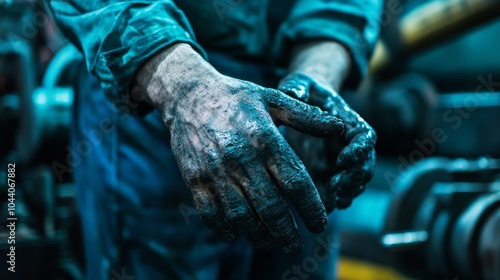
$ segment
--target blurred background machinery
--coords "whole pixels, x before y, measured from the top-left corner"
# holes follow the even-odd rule
[[[500,42],[500,2],[487,0],[409,1],[388,0],[384,10],[381,38],[371,62],[371,75],[358,93],[346,95],[348,102],[372,124],[378,133],[378,161],[376,174],[366,191],[343,215],[342,230],[342,250],[344,258],[362,260],[366,262],[340,271],[341,279],[356,279],[354,269],[361,269],[367,264],[393,268],[403,274],[389,276],[393,279],[500,279],[500,241],[494,237],[500,235],[499,181],[500,133],[500,57],[497,53]],[[379,279],[375,272],[363,279]]]
[[[63,42],[58,36],[52,23],[40,4],[34,1],[0,1],[0,135],[0,161],[2,166],[12,163],[16,163],[16,173],[15,212],[18,219],[16,226],[16,273],[12,274],[5,269],[0,272],[1,279],[43,279],[81,279],[81,245],[78,218],[75,210],[73,187],[69,178],[58,180],[49,164],[59,161],[63,162],[67,154],[65,150],[69,142],[69,127],[71,120],[73,95],[72,84],[75,66],[81,62],[81,55],[72,47],[62,48]],[[7,215],[7,168],[0,170],[0,193],[1,215],[4,222]],[[0,232],[0,254],[4,263],[10,246],[7,242],[7,227],[1,227]]]
[[[382,34],[371,64],[371,74],[357,93],[344,93],[346,101],[375,127],[378,133],[378,162],[375,176],[364,194],[355,200],[352,207],[341,213],[341,251],[339,279],[500,279],[500,239],[494,237],[500,236],[500,125],[500,57],[497,52],[500,41],[500,0],[469,0],[411,1],[387,0],[381,22]],[[0,1],[0,161],[4,167],[8,162],[17,162],[16,213],[20,218],[16,244],[19,255],[17,279],[82,279],[83,263],[78,216],[75,209],[71,170],[66,164],[70,152],[68,147],[73,97],[72,84],[82,57],[72,46],[66,46],[41,6],[34,1]],[[7,197],[6,170],[0,169],[1,214],[5,216]],[[0,255],[5,257],[7,248],[5,226],[0,231]],[[0,271],[0,279],[8,279],[5,271]],[[55,172],[58,166],[68,172]]]
[[[414,274],[424,278],[430,275],[436,278],[446,275],[450,277],[457,275],[467,279],[497,279],[500,271],[500,245],[495,239],[500,229],[500,161],[484,158],[474,161],[461,159],[452,160],[434,157],[418,164],[394,184],[395,193],[390,204],[383,229],[382,245],[399,257],[397,261]],[[422,272],[420,267],[427,267],[428,271]]]

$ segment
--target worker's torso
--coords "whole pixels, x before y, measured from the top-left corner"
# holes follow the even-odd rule
[[[233,57],[244,59],[248,59],[267,60],[274,40],[275,35],[280,26],[286,19],[291,8],[294,4],[296,0],[176,0],[175,3],[187,16],[195,33],[197,41],[206,49],[223,52]]]

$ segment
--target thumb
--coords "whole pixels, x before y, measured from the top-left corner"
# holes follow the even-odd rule
[[[287,76],[281,80],[278,86],[278,89],[291,97],[299,100],[304,102],[308,102],[310,95],[310,86],[313,80],[304,74],[299,73],[295,73]]]
[[[304,133],[319,137],[338,137],[342,135],[344,131],[344,123],[339,119],[331,115],[317,107],[309,105],[303,102],[294,99],[282,93],[282,92],[270,89],[264,93],[263,97],[268,106],[270,115],[276,123],[285,125]]]

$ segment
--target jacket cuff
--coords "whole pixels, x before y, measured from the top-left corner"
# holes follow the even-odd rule
[[[203,49],[193,40],[189,33],[179,26],[170,26],[170,27],[158,30],[153,33],[144,35],[133,41],[127,46],[101,53],[97,58],[95,66],[91,72],[99,78],[100,85],[108,99],[116,106],[122,108],[127,108],[129,113],[140,116],[144,116],[153,110],[153,107],[145,101],[146,97],[145,93],[130,89],[130,85],[135,75],[137,70],[153,56],[160,51],[177,43],[185,43],[189,44],[207,60],[207,56]],[[175,38],[170,40],[165,38]]]
[[[361,18],[356,18],[357,23],[351,20],[342,20],[343,14],[339,14],[333,21],[331,18],[309,18],[305,20],[292,23],[286,23],[282,25],[274,47],[273,52],[276,65],[282,67],[287,67],[293,46],[310,41],[324,40],[337,42],[343,45],[349,53],[352,63],[351,69],[344,83],[344,88],[355,89],[359,84],[362,78],[366,75],[368,67],[368,59],[373,50],[373,46],[366,38],[363,31],[366,24],[365,20]]]

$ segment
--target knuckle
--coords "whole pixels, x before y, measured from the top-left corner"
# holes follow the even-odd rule
[[[204,167],[206,168],[194,169],[184,169],[182,173],[183,173],[183,177],[186,185],[188,188],[192,188],[205,186],[211,183],[215,180],[213,179],[215,172],[215,170],[208,167]]]
[[[234,209],[229,210],[226,215],[227,219],[230,223],[239,225],[243,224],[247,224],[252,218],[251,212],[249,208],[247,207],[241,207],[241,206]]]
[[[360,117],[350,121],[347,127],[346,136],[347,139],[350,140],[354,139],[358,137],[362,137],[362,138],[366,144],[370,146],[374,146],[376,142],[377,136],[375,131],[365,120]]]
[[[363,183],[363,185],[358,186],[355,188],[354,189],[352,195],[353,198],[358,196],[363,193],[366,189],[366,187]]]
[[[273,158],[279,158],[284,152],[283,146],[282,143],[278,137],[270,137],[264,142],[263,143],[260,150],[265,152]]]
[[[266,203],[256,209],[258,213],[260,213],[261,217],[266,220],[271,222],[278,221],[287,216],[286,208],[285,207],[284,203],[278,199],[272,199]]]
[[[375,161],[373,157],[375,153],[371,151],[366,159],[363,163],[359,168],[353,170],[353,176],[360,181],[366,182],[370,180],[374,176],[375,170]]]
[[[242,165],[239,160],[231,159],[227,161],[225,165],[225,168],[228,173],[234,173],[239,171],[242,170]]]
[[[265,126],[255,132],[256,137],[260,139],[267,139],[274,138],[276,134],[276,133],[272,128],[268,126]]]
[[[226,163],[229,162],[238,161],[244,156],[246,152],[245,145],[235,141],[237,143],[232,143],[224,147],[224,150],[222,158]]]
[[[196,186],[199,180],[198,179],[193,172],[185,171],[184,170],[183,175],[185,183],[188,188]]]
[[[259,139],[269,140],[275,138],[278,132],[273,129],[269,124],[264,126],[260,129],[259,129],[255,132],[255,136]]]
[[[310,180],[308,180],[309,176],[307,172],[303,169],[302,169],[292,174],[285,182],[285,184],[289,192],[295,193],[304,191],[304,186],[309,183]]]
[[[198,207],[198,211],[199,215],[203,222],[207,224],[211,224],[215,223],[218,219],[218,217],[215,211],[215,209],[213,209],[210,207]]]
[[[214,229],[215,226],[220,223],[220,219],[215,208],[209,205],[203,206],[197,205],[196,209],[201,220],[205,225],[211,229]]]
[[[279,143],[279,139],[278,132],[271,128],[272,127],[265,126],[255,131],[249,135],[249,139],[252,146],[256,148],[259,151],[267,150],[269,147],[273,147]]]
[[[351,206],[352,202],[352,198],[336,197],[336,199],[335,204],[338,209],[345,209]]]

